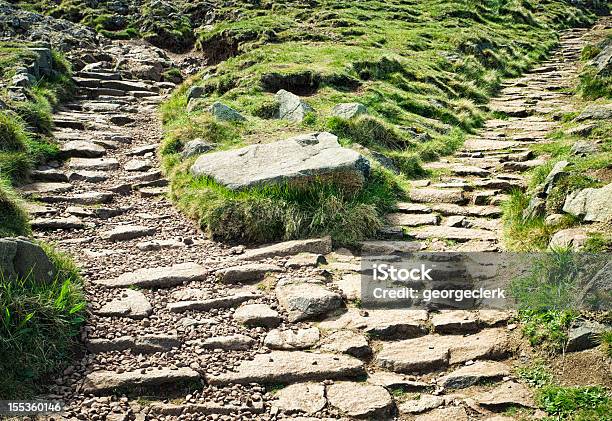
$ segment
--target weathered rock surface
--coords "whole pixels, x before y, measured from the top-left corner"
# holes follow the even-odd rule
[[[478,383],[485,381],[497,379],[510,375],[510,370],[507,365],[499,362],[491,361],[478,361],[471,365],[465,366],[460,368],[441,378],[438,382],[443,386],[447,388],[465,388]]]
[[[248,336],[240,334],[234,334],[236,335],[217,336],[204,339],[199,339],[187,342],[188,345],[194,345],[200,348],[209,349],[236,350],[247,350],[252,348],[255,344],[255,340]]]
[[[321,177],[348,188],[360,188],[369,173],[369,161],[353,150],[340,146],[335,135],[324,132],[304,135],[270,143],[252,145],[238,149],[210,153],[200,156],[191,168],[192,174],[196,176],[209,176],[219,183],[233,190],[285,183],[300,185]]]
[[[488,408],[502,408],[510,406],[520,406],[534,409],[535,405],[533,398],[533,394],[529,388],[519,383],[512,381],[501,384],[491,391],[482,394],[477,398],[477,402],[482,406]]]
[[[337,408],[343,413],[351,417],[362,419],[375,420],[383,420],[390,416],[394,406],[392,397],[386,389],[382,387],[365,383],[349,382],[337,382],[327,387],[327,398],[330,405]]]
[[[308,319],[320,317],[325,314],[342,306],[342,300],[339,294],[332,292],[319,282],[279,282],[276,288],[276,295],[280,305],[289,313],[289,320],[293,322]]]
[[[345,353],[360,358],[365,357],[373,352],[370,348],[367,340],[364,335],[350,330],[340,330],[324,338],[321,342],[321,349],[328,352]]]
[[[295,330],[286,330],[274,329],[267,334],[264,340],[264,345],[271,349],[284,350],[298,350],[310,348],[318,342],[320,337],[320,332],[318,328],[314,327]]]
[[[216,375],[209,375],[205,377],[209,384],[220,385],[236,383],[245,384],[256,382],[265,384],[276,383],[293,383],[309,381],[319,381],[329,379],[339,379],[357,376],[364,374],[364,367],[362,362],[356,358],[342,355],[326,354],[317,354],[300,351],[274,351],[268,354],[257,354],[253,360],[244,361],[237,367],[235,372],[227,372]]]
[[[283,270],[280,267],[276,265],[261,263],[254,263],[238,266],[234,266],[217,271],[216,275],[219,280],[224,283],[235,283],[251,281],[257,281],[263,279],[266,273],[273,272],[279,272]]]
[[[275,396],[276,400],[272,404],[276,407],[287,413],[302,413],[307,415],[311,415],[323,409],[327,402],[325,395],[325,386],[315,383],[300,383],[288,386],[278,391]]]
[[[335,105],[332,111],[332,115],[342,118],[346,119],[350,119],[356,117],[360,115],[367,114],[367,108],[363,104],[357,103],[342,103]]]
[[[150,228],[145,226],[137,225],[123,225],[101,233],[101,237],[106,240],[115,242],[118,241],[126,241],[151,235],[155,234],[155,228]]]
[[[571,193],[567,196],[563,207],[563,211],[579,217],[588,222],[607,222],[612,221],[612,183],[600,188],[588,188]]]
[[[250,326],[259,326],[271,328],[279,325],[281,321],[278,312],[274,310],[269,306],[265,304],[244,304],[235,311],[233,318],[240,323]]]
[[[98,315],[111,317],[115,316],[122,317],[127,317],[135,319],[141,319],[147,317],[152,314],[153,309],[147,298],[142,292],[128,289],[126,289],[120,293],[120,297],[102,306],[99,310],[95,311]]]
[[[252,299],[260,298],[261,294],[246,292],[236,293],[236,294],[223,297],[219,297],[207,299],[183,301],[168,304],[167,307],[169,311],[178,313],[192,310],[195,311],[208,311],[212,309],[217,309],[235,307],[243,303]]]
[[[82,389],[84,393],[100,394],[101,393],[111,392],[115,389],[130,387],[130,388],[139,387],[145,388],[185,381],[194,381],[200,379],[199,373],[191,369],[182,367],[174,370],[169,368],[155,369],[143,373],[141,370],[118,373],[107,371],[97,371],[90,374],[84,380]]]
[[[588,236],[586,231],[582,228],[569,228],[558,231],[554,234],[551,239],[548,246],[549,249],[570,248],[577,251],[582,249],[586,243]]]
[[[137,286],[145,288],[157,287],[161,288],[174,286],[193,281],[204,280],[208,274],[208,270],[203,266],[193,263],[184,263],[166,267],[161,267],[145,269],[141,269],[123,274],[116,278],[112,279],[94,281],[95,283],[109,287],[118,287]]]
[[[278,115],[279,119],[284,119],[296,122],[301,122],[307,114],[314,111],[310,106],[296,95],[281,88],[275,95],[279,104]]]
[[[182,158],[185,159],[194,156],[206,153],[213,149],[215,147],[211,143],[203,141],[202,139],[195,139],[190,141],[185,144],[181,153]]]
[[[601,341],[600,337],[602,333],[608,329],[604,324],[591,321],[581,321],[568,332],[568,341],[566,347],[566,351],[571,352],[579,351],[592,348],[598,346]]]
[[[19,278],[23,279],[29,276],[39,282],[45,283],[53,281],[58,272],[56,268],[41,246],[24,237],[18,237],[14,238],[4,238],[0,239],[0,274],[5,280]]]
[[[216,102],[211,105],[210,110],[211,114],[218,120],[223,121],[243,121],[247,119],[237,111],[230,107],[220,102]]]
[[[462,421],[468,421],[469,419],[465,409],[460,406],[455,407],[439,408],[425,414],[421,414],[415,418],[415,421],[439,421],[443,420]]]
[[[130,349],[134,353],[147,353],[164,352],[169,351],[173,348],[178,348],[182,344],[178,337],[173,335],[158,334],[156,335],[146,335],[134,337],[127,336],[111,339],[90,339],[87,344],[87,347],[90,352],[96,353],[114,351],[121,351]]]
[[[421,413],[441,406],[445,404],[445,399],[443,396],[425,395],[420,395],[419,399],[409,400],[405,401],[398,406],[399,412],[412,414]]]
[[[258,260],[273,257],[280,257],[304,253],[327,254],[331,252],[332,243],[330,237],[325,237],[321,238],[318,238],[302,240],[295,240],[278,243],[247,251],[239,258],[243,260]]]

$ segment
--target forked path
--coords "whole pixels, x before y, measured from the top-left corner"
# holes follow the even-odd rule
[[[36,234],[72,254],[83,270],[90,313],[81,337],[88,350],[56,380],[49,393],[68,402],[66,419],[116,420],[173,419],[282,419],[292,414],[315,418],[453,420],[488,419],[508,405],[534,406],[530,391],[511,376],[512,352],[507,314],[494,311],[429,313],[423,310],[360,310],[354,305],[359,293],[359,255],[343,249],[333,251],[327,238],[284,243],[253,251],[227,247],[207,240],[163,197],[168,185],[160,173],[156,150],[162,134],[155,109],[172,85],[131,79],[128,74],[113,71],[113,63],[97,63],[76,74],[78,96],[55,115],[56,136],[69,160],[65,165],[51,165],[34,173],[37,182],[23,189],[38,200],[30,209]],[[569,95],[562,90],[572,84],[585,30],[564,32],[558,52],[530,74],[508,83],[492,106],[511,117],[487,122],[485,129],[447,162],[430,164],[444,173],[440,182],[423,183],[411,191],[412,204],[402,204],[390,219],[393,225],[409,226],[411,235],[429,249],[495,250],[499,248],[499,204],[508,190],[524,183],[521,172],[541,162],[532,158],[526,146],[544,138],[556,126],[550,114],[571,106]],[[361,251],[388,255],[414,246],[415,242],[367,241]]]

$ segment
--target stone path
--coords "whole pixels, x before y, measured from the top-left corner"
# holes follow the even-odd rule
[[[161,175],[155,151],[162,135],[155,109],[172,84],[131,79],[129,74],[114,72],[112,63],[98,63],[75,75],[79,95],[55,115],[56,135],[68,160],[65,165],[50,163],[34,173],[35,182],[23,189],[33,200],[30,208],[37,237],[56,242],[60,249],[73,253],[85,276],[89,318],[81,336],[88,351],[56,380],[49,393],[70,403],[65,419],[118,420],[216,420],[279,419],[294,416],[310,419],[404,419],[427,420],[510,419],[495,415],[509,405],[534,407],[530,390],[513,380],[510,314],[495,311],[430,313],[424,310],[364,310],[358,309],[360,256],[342,248],[333,252],[328,238],[282,243],[253,250],[231,248],[206,240],[164,197],[168,182]],[[443,174],[438,181],[412,183],[411,203],[398,204],[398,212],[388,217],[392,226],[403,226],[414,241],[375,240],[362,243],[361,253],[382,254],[419,250],[499,250],[499,206],[510,189],[524,185],[523,171],[538,164],[526,147],[533,142],[542,142],[555,125],[554,114],[571,106],[569,96],[561,90],[571,84],[584,30],[564,32],[558,53],[524,77],[508,82],[491,107],[510,118],[492,120],[452,158],[429,166]]]
[[[574,111],[570,89],[576,82],[576,66],[584,43],[580,37],[588,31],[584,29],[574,29],[561,35],[559,47],[551,57],[522,77],[505,82],[499,96],[490,103],[489,108],[500,117],[486,121],[483,129],[467,139],[462,149],[450,158],[426,164],[425,167],[440,175],[436,181],[426,180],[413,182],[409,196],[412,204],[399,203],[397,212],[388,216],[389,227],[385,231],[394,233],[398,237],[420,240],[424,250],[445,251],[496,251],[502,249],[500,238],[502,231],[500,205],[513,189],[525,189],[526,183],[523,173],[543,163],[542,158],[536,158],[528,147],[535,142],[547,142],[547,137],[557,126],[556,122],[563,113]]]

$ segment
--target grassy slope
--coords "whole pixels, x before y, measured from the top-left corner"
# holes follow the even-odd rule
[[[571,164],[568,168],[569,175],[559,181],[547,199],[545,216],[525,220],[521,214],[530,201],[530,191],[523,193],[516,192],[506,205],[504,215],[508,248],[521,251],[546,249],[553,234],[561,229],[580,226],[580,220],[568,214],[560,221],[553,225],[547,225],[544,221],[546,215],[562,213],[563,204],[568,193],[588,187],[600,187],[612,182],[611,166],[612,140],[609,133],[612,129],[612,122],[604,120],[589,120],[576,122],[575,118],[579,113],[572,113],[565,116],[558,130],[552,134],[552,142],[541,145],[534,145],[533,149],[536,154],[550,157],[546,164],[532,170],[529,176],[531,190],[542,183],[556,162],[566,160]],[[580,82],[576,89],[576,109],[580,110],[591,104],[610,104],[612,97],[612,79],[608,77],[594,77],[594,70],[586,63],[599,52],[598,44],[585,46],[583,53],[584,64],[580,76]],[[586,251],[612,251],[612,236],[608,227],[596,224],[589,226],[590,235]],[[574,155],[570,149],[577,142],[598,144],[599,152],[581,156]],[[571,130],[586,124],[594,126],[587,134],[573,134]]]
[[[394,197],[399,197],[406,178],[424,175],[419,162],[452,153],[462,143],[464,134],[479,126],[486,116],[481,107],[496,90],[502,78],[517,75],[545,55],[556,42],[555,28],[589,22],[589,15],[561,1],[405,1],[383,2],[371,0],[353,3],[330,0],[318,2],[262,2],[255,6],[237,0],[217,12],[224,20],[199,32],[196,44],[213,61],[220,61],[183,85],[163,107],[166,137],[162,152],[167,170],[172,173],[174,197],[178,205],[218,238],[227,240],[262,241],[329,232],[338,220],[352,216],[352,230],[346,235],[336,229],[335,238],[341,242],[351,242],[373,233],[380,224],[380,217]],[[365,203],[371,206],[357,217],[353,208],[368,195],[357,198],[346,193],[320,196],[305,213],[300,194],[270,195],[261,192],[232,194],[208,181],[193,180],[186,174],[190,162],[181,163],[177,153],[185,142],[200,137],[217,144],[218,149],[274,140],[302,132],[327,129],[340,136],[343,145],[358,143],[388,156],[403,173],[400,177],[377,167],[374,192]],[[306,95],[306,101],[317,111],[298,124],[269,118],[274,108],[274,94],[280,87]],[[218,99],[249,117],[248,124],[215,122],[204,109]],[[368,107],[369,115],[352,121],[343,121],[329,116],[333,106],[341,102],[360,102]],[[187,89],[194,85],[203,86],[208,94],[187,112]],[[262,222],[253,232],[244,232],[238,218]],[[338,216],[322,222],[317,215],[335,212]],[[333,197],[337,210],[325,208]],[[266,232],[265,226],[288,228]],[[230,231],[245,234],[234,236],[226,233]]]
[[[48,374],[66,364],[83,318],[84,298],[81,289],[81,281],[77,270],[68,258],[58,253],[50,246],[43,244],[46,252],[58,267],[59,273],[54,282],[41,284],[31,279],[7,280],[0,275],[0,370],[2,377],[0,384],[0,399],[28,398],[36,393]],[[0,99],[7,108],[0,112],[0,238],[30,234],[27,215],[23,209],[20,196],[13,190],[13,185],[26,181],[28,173],[37,163],[56,157],[57,147],[50,138],[52,107],[70,91],[69,68],[60,55],[54,54],[53,68],[59,72],[50,79],[40,80],[27,92],[28,101],[13,101],[5,90],[0,89]],[[0,46],[0,73],[5,84],[15,75],[15,69],[31,59],[30,52],[21,44],[2,42]]]
[[[50,137],[52,108],[63,98],[69,95],[71,87],[68,63],[59,55],[53,52],[53,68],[58,71],[53,77],[39,80],[27,93],[28,101],[14,101],[5,89],[0,88],[0,99],[7,108],[0,111],[0,201],[3,205],[0,209],[0,236],[25,235],[29,230],[24,212],[20,210],[17,196],[10,186],[26,181],[29,172],[35,165],[46,160],[56,158],[58,149]],[[3,84],[7,87],[17,68],[32,59],[32,54],[22,43],[0,42],[0,72]]]

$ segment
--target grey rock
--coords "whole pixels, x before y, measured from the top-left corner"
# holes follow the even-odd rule
[[[460,204],[465,202],[466,200],[461,189],[445,189],[423,188],[412,188],[409,193],[409,197],[413,202],[422,203],[449,203]]]
[[[198,86],[191,86],[187,91],[187,100],[189,101],[193,99],[197,99],[202,97],[205,93],[204,87]]]
[[[247,301],[261,297],[261,294],[249,292],[241,292],[233,295],[208,299],[181,301],[173,303],[169,303],[167,307],[170,312],[178,313],[192,310],[193,311],[208,311],[212,309],[230,308],[235,307]]]
[[[137,159],[133,159],[125,163],[124,168],[126,171],[133,172],[139,172],[146,171],[150,170],[153,166],[153,164],[148,160]]]
[[[327,254],[331,252],[332,243],[330,237],[324,237],[302,240],[295,240],[284,242],[249,250],[240,256],[240,260],[259,260],[267,258],[280,257],[294,255],[301,253]]]
[[[446,388],[465,388],[481,382],[499,379],[510,375],[510,368],[505,364],[493,361],[478,361],[471,365],[461,367],[446,375],[437,382]]]
[[[569,352],[574,352],[592,348],[598,346],[600,342],[600,335],[605,331],[610,329],[601,323],[585,320],[578,323],[570,329],[568,336],[568,341],[565,349]]]
[[[523,219],[527,220],[536,218],[544,215],[546,210],[546,202],[543,198],[536,196],[532,196],[527,206],[522,213]]]
[[[205,280],[208,274],[208,270],[203,266],[193,263],[184,263],[166,267],[159,267],[147,269],[140,269],[133,272],[125,273],[114,279],[98,280],[92,281],[97,284],[109,287],[121,287],[136,286],[144,288],[158,287],[161,288],[167,288],[179,285],[188,282]]]
[[[210,110],[211,114],[218,120],[223,121],[245,121],[246,119],[242,114],[230,107],[220,102],[216,102],[211,105]]]
[[[181,342],[177,336],[158,334],[156,335],[145,335],[136,337],[126,336],[110,339],[90,339],[87,344],[87,347],[90,352],[96,353],[114,351],[121,351],[130,349],[134,353],[143,353],[143,354],[159,352],[165,352],[169,351],[173,348],[177,348],[181,346]]]
[[[596,144],[591,142],[583,141],[578,141],[572,145],[571,152],[573,155],[582,156],[582,157],[591,155],[600,152],[600,147]]]
[[[276,265],[261,263],[253,263],[240,266],[234,266],[216,271],[217,278],[224,283],[237,283],[251,281],[258,281],[264,278],[266,273],[283,271],[280,267]]]
[[[501,384],[489,392],[485,392],[476,398],[476,401],[482,406],[488,409],[503,408],[510,406],[518,406],[530,408],[536,407],[533,398],[533,394],[527,386],[523,385],[512,381]]]
[[[461,310],[449,310],[436,314],[430,319],[435,332],[442,333],[463,333],[478,331],[478,324],[474,313],[472,312]]]
[[[607,222],[612,220],[612,183],[600,188],[589,188],[571,193],[567,196],[563,207],[563,211],[581,218],[587,222]]]
[[[582,121],[587,119],[600,120],[608,120],[612,119],[612,104],[606,104],[608,105],[600,104],[591,104],[586,107],[576,119],[576,121]]]
[[[367,108],[363,104],[359,103],[340,103],[335,106],[332,110],[332,115],[342,118],[346,119],[350,119],[356,117],[360,115],[367,114]]]
[[[538,190],[542,191],[545,194],[549,194],[561,177],[566,174],[565,170],[570,163],[567,161],[558,161],[554,166],[547,176],[542,184]]]
[[[206,154],[199,157],[190,170],[194,176],[209,176],[219,183],[234,190],[274,184],[289,183],[299,184],[311,181],[317,177],[323,177],[346,188],[360,189],[369,173],[369,161],[356,152],[340,146],[335,135],[324,132],[299,136],[271,143],[251,145],[243,148]]]
[[[318,342],[320,337],[320,330],[316,327],[310,327],[312,328],[299,329],[296,331],[275,329],[270,331],[266,336],[264,340],[264,345],[271,349],[284,350],[298,350],[310,348]]]
[[[73,170],[90,170],[88,171],[97,170],[106,171],[118,169],[119,167],[119,162],[114,158],[71,158],[68,163],[68,167]]]
[[[103,239],[114,242],[119,241],[126,241],[141,237],[148,236],[155,234],[156,230],[155,228],[150,228],[145,226],[137,225],[123,225],[101,233],[100,236]]]
[[[337,408],[343,413],[351,417],[370,420],[381,420],[388,419],[391,415],[394,406],[392,397],[386,389],[380,386],[358,382],[337,382],[327,387],[327,398],[330,405]]]
[[[301,122],[307,114],[314,111],[314,109],[296,95],[281,88],[276,94],[276,98],[279,104],[279,118],[297,122]]]
[[[57,274],[57,269],[40,245],[37,244],[26,238],[18,237],[10,240],[15,243],[16,247],[13,262],[13,267],[16,274],[20,277],[30,276],[39,282],[52,282]]]
[[[140,370],[118,373],[107,371],[98,371],[88,374],[83,381],[82,393],[101,394],[111,392],[116,389],[125,388],[140,388],[155,387],[167,384],[175,384],[179,382],[200,380],[200,376],[197,372],[189,368],[182,367],[177,369],[166,368],[156,369],[144,372]]]
[[[258,354],[251,360],[242,361],[233,373],[229,371],[215,375],[206,375],[207,384],[216,385],[223,385],[236,383],[243,384],[254,383],[272,384],[279,383],[283,384],[310,381],[317,381],[338,379],[364,375],[364,363],[354,357],[324,353],[318,354],[301,351],[273,351],[266,354]]]
[[[83,229],[87,226],[80,219],[74,216],[67,217],[53,217],[45,218],[45,217],[33,219],[30,224],[32,228],[39,231],[52,230],[64,230]]]
[[[571,228],[567,229],[564,229],[557,232],[552,236],[548,246],[549,249],[561,249],[570,248],[576,251],[581,250],[584,246],[588,238],[587,232],[581,228]]]
[[[60,152],[62,156],[67,157],[92,158],[98,158],[106,154],[106,152],[104,148],[94,143],[85,141],[76,140],[65,143],[60,146]]]
[[[313,383],[303,383],[290,385],[278,391],[275,395],[275,399],[271,404],[288,414],[295,413],[300,413],[308,415],[312,415],[324,408],[326,404],[325,389],[324,385]]]
[[[303,320],[320,317],[329,312],[338,309],[342,304],[342,298],[336,293],[331,291],[319,282],[281,282],[276,285],[276,296],[280,304],[289,314],[289,321],[293,322]]]
[[[329,352],[344,353],[360,358],[366,357],[372,353],[367,340],[363,334],[348,330],[341,330],[331,334],[323,339],[321,342],[321,350]]]
[[[612,42],[609,38],[602,43],[602,47],[600,53],[595,57],[588,63],[591,66],[595,67],[597,76],[606,77],[612,75]]]
[[[439,408],[435,409],[427,413],[421,414],[414,418],[414,421],[438,421],[442,420],[463,421],[469,421],[469,419],[466,410],[461,406],[449,406],[451,407]]]
[[[279,325],[281,321],[278,312],[274,310],[269,306],[265,304],[244,304],[234,312],[233,319],[247,326],[259,326],[271,328]]]
[[[195,139],[190,141],[185,144],[181,153],[181,157],[184,159],[188,158],[192,156],[200,155],[208,152],[213,149],[213,145],[200,139]]]
[[[420,413],[439,407],[445,404],[445,399],[443,396],[425,395],[420,395],[418,399],[412,400],[407,400],[402,403],[398,406],[399,412],[403,414],[407,413],[411,414]]]
[[[326,264],[326,259],[322,254],[310,253],[300,253],[294,256],[293,256],[286,261],[285,267],[290,268],[312,267],[316,267],[320,264]]]
[[[188,345],[194,345],[201,348],[208,349],[237,350],[249,350],[254,346],[255,340],[248,336],[240,334],[234,334],[236,335],[218,336],[202,339],[194,340],[188,342]]]
[[[142,292],[133,290],[126,289],[120,293],[120,297],[104,305],[98,310],[94,312],[100,316],[115,317],[127,317],[135,319],[140,319],[145,318],[151,315],[153,310],[151,305],[146,297]]]

